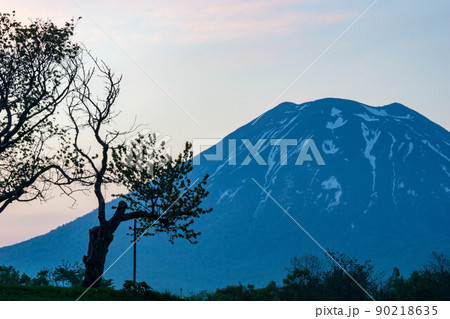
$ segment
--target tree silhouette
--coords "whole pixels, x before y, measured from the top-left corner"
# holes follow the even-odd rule
[[[25,26],[16,20],[14,13],[0,13],[0,212],[4,211],[7,206],[14,201],[30,201],[36,199],[45,199],[46,192],[52,184],[64,185],[72,181],[67,172],[70,162],[65,160],[70,157],[70,151],[65,139],[66,131],[60,126],[56,125],[56,116],[62,106],[65,99],[71,94],[78,69],[79,46],[71,41],[75,25],[74,19],[60,28],[50,21],[36,20]],[[62,146],[56,151],[52,151],[52,146]]]
[[[191,227],[195,219],[212,210],[202,208],[201,203],[208,194],[204,187],[208,176],[204,176],[196,183],[191,181],[189,175],[193,168],[191,144],[187,143],[183,152],[174,159],[165,154],[164,144],[158,146],[154,136],[140,136],[131,143],[131,151],[125,142],[119,142],[120,138],[130,135],[131,131],[121,131],[110,129],[117,114],[112,110],[120,91],[121,77],[117,77],[107,65],[89,55],[93,64],[93,68],[87,68],[85,63],[81,64],[80,75],[77,79],[76,89],[77,95],[70,103],[68,113],[71,119],[74,133],[74,147],[78,155],[76,165],[84,172],[78,180],[84,188],[91,189],[97,198],[99,225],[90,229],[88,253],[82,258],[86,268],[83,287],[99,287],[102,277],[107,253],[115,232],[121,223],[129,220],[138,219],[138,231],[140,236],[150,236],[158,232],[169,233],[169,241],[173,243],[176,238],[184,238],[195,244],[199,232],[195,232]],[[111,184],[124,186],[128,193],[117,195],[121,200],[110,219],[106,219],[106,206],[104,192],[104,187]],[[105,94],[103,98],[96,98],[91,90],[94,75],[98,75],[104,82]],[[90,145],[83,147],[83,140],[95,141],[97,147]]]

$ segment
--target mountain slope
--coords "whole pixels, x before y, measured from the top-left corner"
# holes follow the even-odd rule
[[[202,233],[196,246],[180,241],[171,246],[164,235],[145,239],[138,243],[138,280],[144,280],[157,289],[193,291],[212,289],[239,282],[263,285],[273,279],[280,281],[292,256],[308,253],[321,254],[321,250],[267,195],[257,184],[261,185],[285,209],[324,247],[338,250],[362,259],[372,259],[379,269],[389,271],[394,265],[405,271],[409,271],[425,261],[431,251],[450,252],[450,133],[409,108],[397,103],[381,107],[372,107],[352,101],[336,99],[324,99],[303,104],[283,103],[262,115],[257,122],[248,123],[223,139],[224,161],[206,161],[204,155],[215,153],[216,147],[211,148],[200,155],[201,165],[194,168],[193,179],[206,173],[211,175],[208,186],[210,193],[204,207],[213,207],[214,211],[197,221],[197,227]],[[14,265],[22,271],[33,273],[42,268],[56,265],[62,260],[80,260],[87,249],[88,229],[96,224],[96,215],[91,213],[44,235],[13,246],[0,248],[0,264]],[[313,139],[326,165],[319,165],[314,161],[306,161],[301,165],[294,165],[301,150],[301,143],[307,139]],[[106,264],[111,264],[130,244],[130,237],[126,236],[128,225],[122,225],[116,234]],[[106,275],[118,283],[131,277],[131,251],[114,265]],[[270,140],[289,139],[298,143],[288,147],[287,165],[280,165],[280,147],[271,145]],[[248,139],[253,146],[263,138],[259,152],[265,165],[260,165],[250,156],[251,161],[246,163],[249,152],[241,139]],[[228,153],[234,139],[237,146],[235,155]]]

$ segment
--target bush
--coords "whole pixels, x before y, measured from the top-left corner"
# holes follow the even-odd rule
[[[136,282],[128,280],[124,282],[123,289],[124,292],[132,296],[143,296],[147,295],[154,290],[145,282]]]
[[[21,275],[20,277],[20,272],[13,267],[11,266],[6,266],[2,265],[1,267],[0,265],[0,285],[19,285],[20,283]]]

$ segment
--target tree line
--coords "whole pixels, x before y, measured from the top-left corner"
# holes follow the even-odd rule
[[[376,271],[372,262],[368,261],[361,263],[355,258],[351,258],[344,254],[336,252],[330,252],[331,256],[347,271],[349,276],[330,258],[324,259],[314,255],[293,258],[290,266],[286,268],[287,274],[280,285],[273,281],[263,288],[257,288],[251,284],[244,285],[240,283],[236,285],[231,285],[213,292],[205,291],[190,295],[189,300],[241,301],[239,300],[257,301],[362,301],[375,299],[389,301],[450,300],[450,256],[433,252],[428,263],[411,272],[408,276],[401,275],[399,270],[396,266],[390,275]],[[367,291],[368,295],[351,279],[349,274]]]
[[[60,265],[53,268],[45,268],[37,272],[36,276],[30,276],[25,273],[23,273],[11,266],[0,265],[0,286],[25,286],[46,287],[50,286],[57,287],[74,287],[81,286],[83,279],[85,269],[80,262],[69,263],[69,262],[63,260]],[[101,288],[111,288],[113,284],[111,279],[103,279]]]
[[[450,256],[433,252],[428,263],[411,272],[408,276],[401,275],[399,269],[395,267],[390,275],[376,271],[374,265],[369,260],[361,263],[356,259],[341,253],[331,251],[330,255],[340,264],[342,268],[329,258],[324,259],[314,255],[307,255],[300,257],[294,257],[286,271],[285,278],[279,283],[272,281],[264,287],[258,288],[251,284],[244,285],[240,283],[223,288],[219,288],[215,291],[203,291],[189,294],[183,298],[190,301],[331,301],[337,300],[350,301],[371,300],[371,296],[376,300],[410,301],[421,300],[450,300]],[[0,266],[0,286],[4,288],[8,286],[81,288],[84,274],[84,269],[81,263],[69,263],[63,261],[60,266],[50,269],[44,269],[38,272],[36,276],[32,277],[20,272],[11,266]],[[112,279],[103,279],[100,287],[93,290],[98,298],[104,297],[101,292],[107,290],[110,298],[115,298],[151,300],[164,298],[166,300],[181,300],[182,296],[168,293],[158,293],[146,282],[125,281],[121,289],[115,288]],[[359,283],[361,287],[356,284],[353,279]],[[120,295],[114,295],[114,291]],[[341,269],[347,270],[348,274]]]

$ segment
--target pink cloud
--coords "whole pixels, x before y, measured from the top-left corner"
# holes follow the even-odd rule
[[[315,2],[311,0],[262,0],[258,1],[228,0],[186,0],[182,1],[152,0],[131,0],[127,1],[109,0],[98,0],[94,1],[76,0],[88,13],[108,30],[113,29],[118,36],[137,38],[142,41],[151,42],[167,41],[174,42],[223,41],[275,37],[295,33],[308,28],[314,28],[349,20],[357,15],[353,12],[326,12],[309,9]],[[6,0],[2,5],[2,11],[17,10],[19,18],[38,17],[49,18],[57,22],[67,21],[70,17],[81,15],[86,19],[90,19],[80,10],[75,1],[64,1],[50,0],[37,2],[29,0],[19,2]]]
[[[300,1],[285,0],[279,1],[233,1],[210,1],[200,0],[171,2],[163,1],[155,1],[149,2],[137,0],[125,3],[123,9],[134,12],[141,18],[148,19],[152,25],[156,26],[156,32],[163,32],[166,37],[159,35],[158,39],[165,38],[177,41],[225,41],[229,40],[283,35],[293,33],[305,28],[322,26],[347,20],[355,17],[355,13],[344,13],[309,11],[300,10],[299,5],[312,2],[308,0]],[[155,38],[154,34],[149,38]]]

